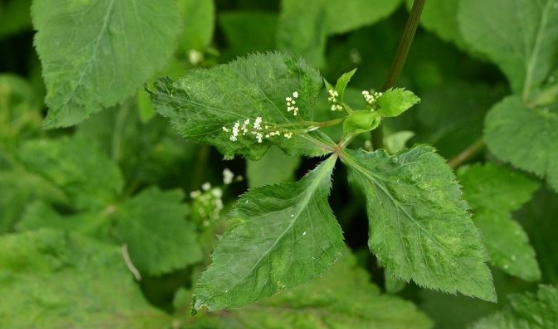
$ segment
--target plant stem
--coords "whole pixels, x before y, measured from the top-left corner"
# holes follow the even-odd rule
[[[405,63],[415,35],[426,0],[415,0],[414,2],[404,30],[388,75],[382,87],[382,91],[386,91],[394,86]],[[378,149],[383,147],[383,130],[381,124],[377,129],[372,132],[372,144],[374,149]]]
[[[472,144],[464,150],[458,155],[448,161],[449,166],[453,169],[457,168],[471,159],[477,155],[483,150],[485,145],[482,138]]]

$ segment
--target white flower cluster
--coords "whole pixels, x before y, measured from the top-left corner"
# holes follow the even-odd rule
[[[340,111],[344,108],[338,103],[338,92],[333,89],[329,89],[328,92],[330,96],[329,95],[328,100],[331,104],[332,103],[331,107],[331,111]]]
[[[374,105],[374,104],[379,97],[383,95],[382,94],[381,92],[372,92],[365,90],[361,92],[366,102],[370,105]]]
[[[222,127],[222,130],[227,133],[231,132],[230,139],[231,141],[236,142],[241,135],[244,136],[249,133],[255,136],[258,141],[258,143],[262,143],[263,138],[262,127],[261,125],[263,120],[261,117],[257,117],[254,121],[252,126],[250,126],[251,119],[245,119],[241,125],[240,121],[235,122],[232,128]]]
[[[292,97],[286,97],[287,107],[287,111],[290,112],[288,113],[293,112],[293,115],[296,116],[298,115],[299,108],[295,106],[296,104],[296,100],[299,96],[298,92],[296,91],[292,93]]]
[[[190,197],[199,203],[198,212],[201,218],[208,219],[215,219],[219,218],[220,211],[224,208],[222,197],[223,193],[221,188],[217,187],[213,188],[210,183],[207,182],[202,185],[202,191],[198,190],[190,192]],[[204,225],[208,225],[209,223],[204,222]]]

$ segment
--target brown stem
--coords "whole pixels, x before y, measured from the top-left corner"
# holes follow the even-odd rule
[[[449,166],[453,169],[455,169],[467,162],[480,153],[484,149],[485,145],[483,140],[479,139],[464,150],[460,154],[453,158],[448,161]]]
[[[388,74],[382,88],[382,91],[386,91],[394,86],[406,61],[410,49],[415,35],[426,0],[415,0],[414,2],[409,16],[401,39]],[[381,124],[377,129],[372,132],[372,143],[375,150],[383,147],[383,130]]]

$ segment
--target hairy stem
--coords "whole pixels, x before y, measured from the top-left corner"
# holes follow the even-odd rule
[[[455,169],[467,162],[480,153],[484,149],[485,145],[483,140],[479,139],[464,150],[460,154],[453,158],[448,161],[449,166],[453,169]]]
[[[414,2],[403,33],[387,77],[382,87],[382,91],[386,91],[394,86],[406,61],[409,51],[411,47],[426,0],[415,0]],[[372,132],[372,143],[375,150],[383,147],[383,130],[381,124],[377,129]]]

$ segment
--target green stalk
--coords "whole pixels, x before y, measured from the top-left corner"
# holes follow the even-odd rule
[[[415,0],[414,2],[404,30],[393,61],[388,74],[382,88],[382,91],[386,91],[394,86],[406,61],[410,49],[415,35],[426,0]],[[372,144],[375,150],[383,147],[383,130],[381,124],[377,129],[372,132]]]

